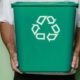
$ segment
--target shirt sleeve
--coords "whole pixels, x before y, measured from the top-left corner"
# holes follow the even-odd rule
[[[13,17],[13,11],[11,7],[11,3],[10,0],[1,0],[0,5],[0,22],[7,22],[11,24],[13,24],[13,20],[14,22]]]
[[[3,0],[0,0],[0,22],[3,21],[5,21],[5,19],[3,15]]]
[[[77,12],[77,27],[79,27],[80,29],[80,3],[79,1],[79,6]]]

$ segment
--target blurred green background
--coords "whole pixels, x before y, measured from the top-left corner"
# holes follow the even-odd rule
[[[7,50],[5,46],[2,41],[1,36],[0,37],[0,80],[13,80],[14,73],[13,72],[11,68],[9,55]]]
[[[0,38],[0,80],[13,80],[14,74],[14,73],[11,68],[10,61],[9,54],[4,44],[3,43],[2,38],[1,40],[1,35]],[[76,80],[80,80],[80,68],[79,68],[76,74]]]

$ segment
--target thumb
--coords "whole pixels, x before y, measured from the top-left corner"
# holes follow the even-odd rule
[[[72,68],[77,69],[78,67],[79,59],[79,55],[76,55],[79,53],[74,53],[72,63]]]

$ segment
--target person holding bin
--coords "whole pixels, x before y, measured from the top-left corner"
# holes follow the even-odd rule
[[[9,52],[10,56],[11,64],[12,68],[15,72],[14,80],[20,80],[33,79],[31,80],[35,79],[38,80],[43,79],[43,77],[48,80],[75,80],[75,76],[74,75],[76,74],[68,75],[51,75],[47,76],[44,72],[44,76],[43,73],[37,74],[38,73],[34,74],[33,72],[24,74],[24,73],[21,72],[18,68],[18,63],[16,51],[15,37],[14,26],[14,22],[13,9],[11,7],[11,3],[18,2],[22,2],[20,1],[27,2],[29,1],[27,0],[13,0],[9,1],[11,0],[8,0],[4,1],[6,0],[1,0],[0,3],[0,26],[1,34],[3,41],[7,48]],[[80,5],[77,10],[77,15],[76,19],[77,17],[76,21],[77,25],[76,26],[75,43],[74,53],[72,63],[72,65],[71,65],[73,69],[77,69],[78,67],[79,60],[80,46]],[[56,2],[56,0],[47,0],[47,2],[52,2],[50,1],[55,2]],[[46,0],[41,0],[39,1],[37,2],[46,2]],[[68,1],[66,0],[57,0],[57,2],[64,1]],[[35,2],[33,1],[35,0],[31,0],[31,2]],[[36,0],[34,1],[36,2],[38,1]],[[77,0],[76,2],[78,2]]]

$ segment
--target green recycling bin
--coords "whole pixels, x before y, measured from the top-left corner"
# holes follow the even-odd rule
[[[16,35],[16,42],[17,52],[19,64],[19,69],[23,72],[64,72],[66,73],[70,71],[71,69],[71,65],[73,53],[73,44],[74,40],[75,24],[76,9],[78,6],[78,4],[71,2],[19,2],[12,4],[12,5],[14,12],[15,31]]]

